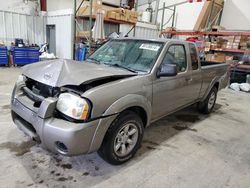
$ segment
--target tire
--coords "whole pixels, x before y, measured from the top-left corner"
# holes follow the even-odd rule
[[[208,114],[212,112],[216,102],[217,97],[217,93],[218,91],[216,87],[213,87],[209,93],[207,97],[203,102],[199,102],[198,105],[198,109],[201,113],[206,114]]]
[[[98,149],[98,154],[106,161],[111,164],[116,165],[118,165],[124,163],[132,158],[140,147],[142,141],[144,130],[143,122],[142,121],[138,114],[132,111],[125,111],[119,115],[113,122],[107,132],[105,136],[102,144],[99,150]]]

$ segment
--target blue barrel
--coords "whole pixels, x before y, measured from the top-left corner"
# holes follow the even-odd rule
[[[82,61],[86,60],[87,48],[85,47],[81,48],[78,48],[77,51],[76,56],[76,60],[81,61]]]

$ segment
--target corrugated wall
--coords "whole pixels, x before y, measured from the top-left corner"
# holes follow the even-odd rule
[[[149,24],[140,22],[137,22],[135,30],[135,37],[146,38],[146,39],[151,38],[158,38],[160,33],[160,31],[158,30],[156,25]],[[124,33],[122,34],[124,35],[128,33],[131,29],[133,27],[132,25],[122,24],[120,26],[120,32]],[[133,37],[134,33],[133,29],[129,34],[129,37]]]
[[[25,42],[29,42],[31,44],[33,43],[40,44],[44,43],[45,39],[45,27],[46,21],[44,17],[40,16],[33,16],[25,14],[22,14],[4,11],[0,11],[0,41],[4,42],[6,45],[10,45],[14,40],[16,38],[20,38],[24,39]]]
[[[73,28],[74,18],[73,14],[69,11],[63,11],[59,12],[55,11],[55,12],[48,13],[47,20],[47,25],[55,25],[56,35],[56,56],[61,57],[59,58],[72,59],[73,57]]]
[[[14,38],[20,38],[24,39],[25,44],[27,42],[30,44],[36,44],[40,45],[46,43],[46,25],[55,25],[56,29],[56,55],[60,58],[72,59],[73,43],[73,16],[72,11],[68,11],[52,12],[46,14],[42,16],[35,16],[24,14],[15,13],[6,11],[0,11],[0,42],[4,43],[5,45],[10,46],[11,42],[14,42]]]

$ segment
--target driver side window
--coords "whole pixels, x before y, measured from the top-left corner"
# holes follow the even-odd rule
[[[166,53],[166,54],[163,60],[163,65],[166,64],[175,64],[177,67],[178,74],[180,72],[185,72],[187,68],[186,54],[184,45],[179,45],[179,44],[177,45],[171,45]]]

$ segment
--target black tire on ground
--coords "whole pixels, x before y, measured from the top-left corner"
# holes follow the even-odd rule
[[[215,105],[217,97],[217,93],[218,91],[216,87],[213,87],[209,93],[207,97],[204,101],[198,103],[198,109],[201,113],[206,114],[207,114],[211,113]]]
[[[137,113],[128,110],[121,113],[113,122],[107,132],[105,136],[102,144],[99,150],[98,149],[98,154],[106,161],[111,164],[116,165],[118,165],[124,163],[132,158],[140,147],[142,141],[144,130],[143,122]],[[125,147],[125,145],[127,149],[125,153],[124,152],[123,147]],[[136,132],[132,134],[131,135],[132,132]],[[127,144],[128,140],[130,140],[129,143],[128,142]],[[115,149],[118,148],[120,149]]]

